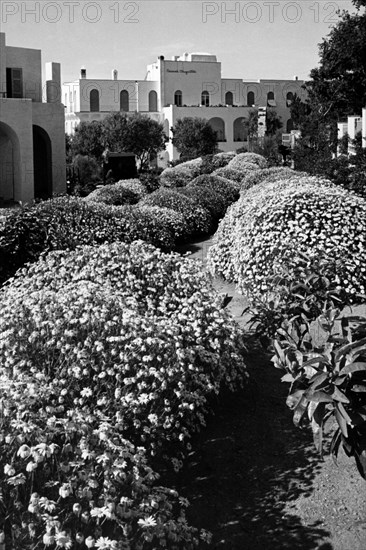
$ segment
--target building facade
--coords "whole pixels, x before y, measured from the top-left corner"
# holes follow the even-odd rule
[[[347,135],[349,139],[348,148],[348,154],[353,155],[356,153],[354,144],[351,142],[356,139],[357,134],[361,133],[362,139],[362,148],[366,148],[366,108],[362,108],[362,116],[348,116],[346,122],[338,122],[338,140],[342,139],[343,137]],[[340,151],[338,147],[338,154],[340,154]]]
[[[303,82],[298,80],[270,80],[248,81],[241,79],[225,79],[221,77],[221,64],[214,55],[203,53],[187,53],[167,61],[162,55],[153,63],[147,66],[147,73],[144,80],[123,80],[118,78],[118,72],[114,69],[110,80],[87,79],[86,69],[81,69],[80,78],[74,82],[64,83],[62,95],[66,108],[65,118],[66,132],[72,134],[80,121],[102,120],[110,112],[120,111],[128,113],[139,112],[148,115],[163,124],[166,135],[170,138],[165,151],[161,153],[159,161],[163,165],[180,157],[171,141],[172,136],[171,128],[179,118],[196,117],[206,119],[218,134],[219,150],[230,151],[249,145],[244,121],[248,118],[251,107],[274,107],[282,120],[284,132],[290,133],[293,128],[290,112],[290,106],[294,94],[304,98]]]
[[[64,107],[61,102],[61,84],[60,65],[56,63],[46,63],[46,85],[42,85],[41,50],[6,46],[5,33],[0,33],[0,200],[29,202],[36,198],[44,198],[66,191],[65,140],[65,127]],[[45,95],[46,102],[42,102]]]

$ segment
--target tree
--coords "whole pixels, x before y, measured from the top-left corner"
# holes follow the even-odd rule
[[[181,160],[188,160],[207,155],[214,154],[216,153],[218,148],[217,144],[218,138],[217,134],[206,119],[186,117],[182,119],[178,119],[172,129],[173,137],[172,142],[180,154]]]
[[[320,61],[319,66],[310,72],[311,81],[306,83],[310,101],[314,100],[319,108],[319,113],[323,115],[329,114],[338,120],[349,115],[361,113],[361,109],[366,105],[366,13],[360,13],[360,9],[366,5],[365,0],[352,0],[358,12],[352,14],[346,11],[339,13],[340,20],[332,29],[328,35],[319,46]]]
[[[136,113],[131,116],[117,112],[109,115],[103,120],[105,144],[112,152],[131,152],[135,154],[139,162],[141,171],[147,168],[151,159],[155,157],[161,151],[165,149],[166,137],[164,133],[163,125],[152,119],[149,116]]]
[[[103,152],[105,149],[105,142],[103,126],[103,121],[92,121],[90,122],[82,122],[76,127],[75,132],[71,140],[71,150],[73,158],[77,155],[89,156],[99,161],[101,160]]]
[[[267,108],[266,113],[266,129],[265,136],[275,136],[278,130],[282,128],[283,124],[282,123],[281,118],[277,113],[275,109],[271,108]],[[248,135],[249,139],[256,139],[258,136],[258,108],[250,109],[248,118],[246,124],[248,131]]]

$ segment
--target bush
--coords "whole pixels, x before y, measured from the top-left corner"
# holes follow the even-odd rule
[[[212,218],[213,226],[220,219],[223,217],[226,211],[228,204],[226,199],[216,191],[208,187],[197,185],[190,185],[189,187],[179,188],[178,192],[190,198],[197,204],[208,211]]]
[[[142,183],[137,179],[131,179],[129,180],[120,180],[119,182],[101,187],[97,189],[87,196],[85,200],[88,202],[100,202],[109,205],[121,206],[127,204],[135,204],[140,201],[142,197],[147,193]]]
[[[358,292],[365,293],[366,283],[366,270],[364,266],[366,217],[366,203],[363,199],[335,186],[326,180],[312,177],[299,177],[270,184],[262,183],[248,191],[229,209],[214,238],[214,243],[209,252],[208,266],[212,273],[219,273],[228,279],[236,281],[240,290],[246,294],[256,293],[261,294],[270,290],[274,275],[280,274],[283,269],[296,278],[298,266],[296,259],[299,252],[314,260],[321,252],[342,259],[340,271],[336,274],[339,278],[339,284],[349,296],[355,299]]]
[[[238,199],[239,195],[237,188],[233,182],[222,177],[213,174],[209,175],[205,175],[199,176],[186,186],[187,188],[200,186],[201,187],[210,189],[215,192],[222,196],[226,201],[226,206],[227,208],[230,204]]]
[[[240,184],[243,179],[244,178],[246,173],[251,174],[252,170],[251,169],[248,173],[247,169],[243,175],[243,171],[237,170],[226,166],[218,169],[213,172],[212,175],[219,176],[232,181],[236,183],[236,184]]]
[[[150,170],[152,171],[148,171],[140,173],[139,178],[139,179],[141,183],[144,187],[147,193],[150,193],[156,190],[160,187],[160,175],[157,170]]]
[[[177,211],[168,208],[157,206],[142,205],[138,204],[134,208],[142,215],[150,216],[153,219],[157,220],[157,223],[167,228],[177,241],[186,238],[189,234],[189,229],[186,221],[183,215]]]
[[[143,237],[146,241],[170,251],[174,246],[174,236],[158,218],[140,214],[129,206],[121,207],[114,207],[92,202],[89,203],[79,198],[71,197],[61,197],[39,203],[33,206],[18,209],[9,215],[0,229],[0,282],[4,282],[9,277],[13,275],[17,269],[26,263],[36,260],[42,252],[60,249],[73,249],[80,245],[87,244],[98,244],[116,241],[130,242]]]
[[[174,210],[180,213],[186,221],[188,229],[188,233],[185,238],[188,238],[198,234],[204,234],[209,232],[212,222],[210,214],[203,208],[195,203],[191,198],[183,196],[183,195],[173,190],[165,189],[160,189],[147,196],[141,201],[140,205],[158,206]]]
[[[7,540],[18,539],[16,550],[30,549],[45,536],[75,541],[76,537],[109,537],[120,542],[115,547],[148,548],[167,547],[192,548],[198,536],[183,520],[176,492],[156,486],[157,474],[148,466],[147,457],[169,454],[176,470],[182,453],[190,449],[189,438],[204,424],[210,398],[224,386],[234,389],[241,386],[246,376],[242,355],[244,350],[240,330],[221,307],[221,299],[213,290],[206,275],[198,269],[196,262],[175,254],[166,254],[140,241],[128,246],[121,243],[83,248],[70,252],[57,251],[45,256],[22,272],[0,292],[2,315],[0,322],[0,375],[6,414],[0,417],[1,440],[0,467],[5,474],[0,481],[7,514],[0,519]]]
[[[290,178],[299,175],[303,176],[307,175],[303,172],[295,172],[291,168],[285,167],[271,167],[267,168],[253,172],[249,172],[242,178],[241,187],[241,191],[246,191],[256,185],[263,182],[273,182]]]
[[[231,152],[227,153],[223,152],[212,155],[207,155],[202,158],[202,162],[200,168],[200,174],[209,174],[222,167],[225,167],[236,154],[237,153]]]
[[[199,156],[199,158],[184,162],[177,165],[171,168],[167,168],[161,173],[160,180],[161,186],[166,187],[180,187],[184,186],[195,177],[200,174],[200,169],[202,160]]]
[[[238,170],[242,170],[243,168],[247,168],[247,164],[256,166],[258,168],[267,168],[267,162],[265,158],[255,153],[251,153],[245,152],[247,153],[241,153],[237,155],[228,163],[228,167]]]

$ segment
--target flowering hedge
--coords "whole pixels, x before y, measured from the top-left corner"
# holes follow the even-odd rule
[[[183,215],[179,212],[170,208],[155,206],[143,205],[140,203],[133,208],[138,212],[138,216],[146,216],[157,221],[158,224],[170,231],[176,241],[188,238],[190,233],[187,222]]]
[[[245,176],[245,174],[252,174],[252,170],[248,171],[249,170],[246,170],[244,175],[243,176],[243,171],[231,168],[225,166],[214,171],[212,174],[213,175],[219,176],[234,182],[237,184],[240,184]]]
[[[228,204],[226,199],[216,191],[209,187],[198,185],[190,185],[176,190],[181,194],[192,199],[197,204],[209,212],[212,219],[212,231],[215,225],[225,214]]]
[[[222,167],[226,167],[230,160],[236,156],[236,152],[222,152],[212,155],[207,155],[202,158],[202,162],[200,166],[200,174],[209,174]]]
[[[233,169],[240,170],[244,168],[247,168],[247,164],[256,166],[258,168],[267,168],[267,162],[265,158],[261,155],[254,153],[246,152],[238,154],[228,163],[228,167]]]
[[[157,217],[142,213],[128,206],[122,207],[116,207],[90,202],[74,197],[61,197],[42,202],[34,206],[21,208],[8,215],[0,231],[0,283],[12,275],[16,270],[27,262],[36,260],[43,251],[59,249],[72,249],[83,244],[100,244],[104,242],[122,241],[129,242],[141,238],[166,250],[171,250],[174,246],[174,236],[170,229]]]
[[[245,192],[254,186],[265,181],[268,182],[273,182],[286,179],[296,176],[301,173],[295,172],[291,168],[285,167],[271,167],[255,171],[250,172],[245,174],[241,181],[241,191]],[[307,175],[301,171],[302,177]]]
[[[50,253],[21,272],[0,291],[0,380],[3,396],[3,414],[0,418],[0,468],[3,473],[0,482],[7,515],[0,518],[0,527],[4,528],[6,540],[17,550],[34,548],[34,544],[63,548],[131,549],[174,547],[188,549],[198,544],[196,532],[188,527],[184,519],[185,502],[173,491],[156,486],[157,474],[149,467],[148,456],[161,456],[168,452],[176,469],[180,466],[180,453],[190,449],[189,437],[205,422],[210,397],[226,386],[233,389],[241,386],[246,377],[241,331],[221,307],[221,298],[215,294],[205,274],[197,269],[196,262],[175,254],[167,255],[140,240],[130,246],[120,243]]]
[[[209,232],[212,222],[209,212],[194,202],[194,200],[179,193],[173,190],[167,189],[160,189],[146,196],[140,203],[140,205],[158,206],[168,208],[177,211],[185,218],[188,228],[188,233],[187,237]]]
[[[138,179],[131,179],[129,180],[122,180],[116,183],[104,186],[97,189],[91,193],[84,199],[88,202],[100,202],[105,204],[118,206],[128,204],[136,204],[146,193],[145,187],[140,182]]]
[[[166,187],[180,187],[184,186],[195,177],[200,174],[201,166],[202,162],[202,158],[198,157],[198,158],[179,164],[171,168],[167,168],[162,172],[160,176],[160,180],[161,186]]]
[[[340,286],[352,297],[358,292],[365,293],[366,285],[365,247],[366,239],[366,201],[343,189],[333,186],[329,181],[314,177],[300,177],[272,183],[262,183],[248,191],[230,209],[222,221],[214,238],[214,243],[209,252],[208,267],[212,273],[220,274],[230,280],[236,281],[240,290],[245,294],[266,292],[270,288],[273,277],[286,268],[292,276],[298,267],[296,256],[300,252],[310,258],[315,258],[322,251],[331,256],[342,258],[341,268],[338,274]]]
[[[207,188],[219,194],[224,198],[226,202],[226,206],[229,206],[230,204],[238,199],[239,195],[236,185],[231,181],[223,177],[212,174],[205,175],[199,176],[187,185],[187,188],[194,187],[200,187]]]

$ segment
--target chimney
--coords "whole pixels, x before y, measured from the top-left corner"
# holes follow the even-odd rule
[[[80,78],[82,79],[86,79],[86,70],[84,67],[80,69]]]
[[[114,80],[118,80],[118,73],[117,69],[113,69],[112,72],[112,79]]]
[[[297,81],[298,81],[298,76],[294,76],[294,80]]]

